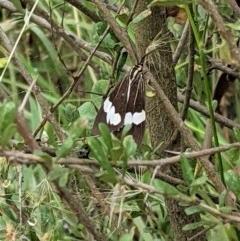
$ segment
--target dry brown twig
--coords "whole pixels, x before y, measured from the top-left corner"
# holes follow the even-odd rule
[[[189,22],[188,20],[185,24],[182,34],[181,39],[180,39],[176,49],[173,55],[173,65],[174,67],[177,63],[179,59],[184,48],[185,48],[189,31]]]
[[[179,162],[182,156],[184,156],[189,159],[194,159],[210,155],[221,152],[225,152],[234,148],[240,148],[240,142],[234,143],[222,146],[196,151],[180,153],[178,155],[171,157],[154,160],[129,160],[127,165],[129,166],[127,167],[142,166],[151,167],[167,165]],[[41,164],[46,163],[44,159],[33,154],[29,154],[18,151],[12,150],[14,151],[5,151],[0,149],[0,155],[7,157],[10,163],[33,164]],[[82,166],[95,167],[99,167],[98,161],[87,159],[82,159],[70,157],[66,158],[62,158],[58,161],[56,158],[52,158],[53,164],[59,164],[67,166],[71,165]],[[115,166],[122,167],[122,163],[118,162]]]
[[[236,70],[236,67],[231,68],[227,66],[227,64],[223,63],[225,62],[219,60],[215,60],[210,58],[209,60],[208,58],[208,63],[209,61],[211,65],[211,69],[209,70],[214,69],[216,69],[221,71],[225,73],[233,76],[239,79],[240,79],[240,72]]]
[[[191,28],[190,24],[189,27],[190,28],[188,33],[189,37],[189,43],[188,50],[189,48],[188,55],[189,56],[188,59],[189,59],[188,64],[188,75],[186,87],[185,92],[185,97],[182,111],[181,116],[184,121],[187,116],[188,110],[188,109],[192,91],[193,86],[194,68],[195,47],[195,43],[193,31]]]
[[[240,129],[240,124],[225,117],[217,113],[214,113],[214,115],[215,121],[229,128],[233,128],[235,127],[239,129]],[[190,100],[189,105],[191,108],[204,115],[204,116],[209,117],[209,112],[207,108],[199,103],[199,102],[192,100]],[[178,93],[178,101],[181,103],[183,103],[185,98],[182,94]]]
[[[66,2],[67,2],[78,9],[79,11],[83,13],[91,19],[92,21],[97,22],[101,21],[101,20],[98,15],[94,12],[91,11],[83,5],[80,1],[72,0],[66,0]]]

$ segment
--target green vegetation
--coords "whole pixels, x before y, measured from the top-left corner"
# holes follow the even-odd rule
[[[137,4],[142,1],[128,1],[30,0],[0,1],[0,198],[0,240],[13,241],[23,240],[36,241],[102,240],[121,241],[169,241],[181,236],[177,241],[191,240],[226,241],[240,241],[239,216],[240,192],[240,161],[239,152],[240,144],[239,71],[240,59],[238,45],[240,8],[231,6],[227,1],[187,1],[146,1],[144,11],[139,12]],[[138,147],[129,131],[132,126],[125,126],[116,138],[104,123],[99,124],[100,137],[93,135],[92,130],[97,111],[101,106],[103,97],[107,95],[112,86],[122,79],[141,56],[141,46],[146,46],[136,38],[136,28],[149,18],[155,10],[168,8],[166,19],[168,34],[161,30],[148,46],[149,54],[146,58],[144,73],[146,89],[146,99],[149,103],[155,98],[163,102],[164,114],[175,127],[170,136],[165,133],[159,133],[167,139],[153,141],[152,126],[165,125],[159,120],[158,124],[147,115],[157,107],[150,109],[146,104],[147,125],[142,145]],[[163,59],[165,46],[171,46],[172,62],[154,62],[153,65],[168,69],[173,65],[177,89],[178,107],[176,111],[161,92],[168,93],[166,87],[159,85],[155,72],[149,78],[148,71],[153,71],[151,55],[160,52]],[[175,201],[175,205],[184,211],[184,221],[177,230],[170,217],[169,199]],[[167,171],[167,165],[177,167],[176,175]],[[169,72],[164,70],[160,75],[167,79]],[[175,14],[170,13],[170,6],[175,8]],[[194,222],[190,221],[189,217],[197,217]],[[183,217],[173,209],[176,216]],[[151,26],[146,25],[142,33]]]

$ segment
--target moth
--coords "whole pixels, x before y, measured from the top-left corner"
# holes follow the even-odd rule
[[[121,81],[116,85],[110,93],[103,101],[102,105],[99,110],[96,117],[93,127],[93,134],[97,135],[99,134],[98,125],[100,122],[105,123],[109,127],[110,131],[117,135],[121,132],[122,128],[126,125],[131,125],[131,129],[129,130],[128,134],[132,135],[134,139],[138,146],[141,144],[143,138],[145,127],[146,118],[145,109],[145,85],[143,79],[143,63],[134,65]]]

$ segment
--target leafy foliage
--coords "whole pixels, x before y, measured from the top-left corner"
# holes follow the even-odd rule
[[[111,28],[102,41],[96,53],[91,56],[108,25],[94,1],[36,1],[34,14],[29,12],[34,6],[34,2],[14,0],[8,3],[11,8],[1,5],[1,37],[5,33],[9,43],[2,41],[0,49],[0,67],[3,73],[0,79],[0,196],[0,240],[30,240],[35,241],[56,240],[93,240],[97,236],[90,232],[89,226],[103,234],[107,240],[119,240],[123,241],[138,240],[173,240],[173,232],[170,225],[164,200],[166,196],[178,201],[179,205],[184,207],[187,215],[200,214],[200,220],[182,227],[184,231],[203,228],[209,241],[221,240],[226,241],[239,240],[239,232],[236,223],[239,197],[239,147],[226,152],[219,158],[212,153],[212,165],[221,159],[223,168],[218,170],[223,177],[232,198],[236,200],[236,205],[228,205],[225,200],[227,192],[219,193],[202,167],[198,165],[197,158],[193,160],[185,155],[179,157],[182,178],[171,182],[166,176],[158,177],[155,172],[161,164],[147,167],[146,160],[159,158],[155,151],[165,147],[163,142],[153,149],[147,129],[143,145],[139,149],[131,135],[127,135],[130,127],[126,126],[118,137],[114,136],[103,123],[99,125],[101,136],[92,136],[92,128],[95,117],[104,97],[114,82],[120,80],[133,62],[123,50],[124,44]],[[232,99],[222,108],[228,113],[226,117],[235,121],[233,131],[226,130],[223,126],[216,123],[212,112],[218,108],[218,102],[212,98],[218,77],[212,59],[220,59],[230,65],[232,57],[229,44],[217,31],[207,10],[193,1],[160,1],[156,0],[147,5],[145,10],[136,16],[132,16],[131,1],[125,1],[123,10],[117,13],[119,1],[107,1],[108,10],[114,17],[114,22],[126,30],[130,40],[135,44],[134,26],[141,22],[152,14],[152,7],[161,6],[180,5],[184,16],[179,23],[176,16],[167,18],[168,27],[172,34],[171,46],[174,53],[183,33],[184,25],[188,17],[196,44],[194,52],[193,81],[191,98],[205,106],[210,114],[215,146],[222,145],[239,140],[239,109],[237,104],[239,100],[239,85],[235,79],[233,83],[235,92],[231,90]],[[201,111],[188,108],[188,114],[185,124],[193,133],[199,144],[203,146],[206,130],[207,117],[203,115]],[[176,78],[179,93],[183,92],[189,72],[189,53],[186,44],[175,67]],[[79,215],[74,210],[75,203],[71,200],[75,200],[92,222],[88,225],[79,219]],[[230,16],[233,11],[224,1],[220,1],[217,9],[221,16]],[[239,29],[239,19],[225,23],[235,37]],[[34,136],[42,150],[34,151],[29,144],[32,140]],[[17,113],[23,117],[26,130],[21,129],[17,120]],[[70,200],[64,197],[63,190],[69,190]],[[149,99],[156,94],[150,89],[147,95]],[[231,109],[227,108],[231,101],[236,105]],[[12,41],[17,43],[15,50],[11,45]],[[29,87],[35,79],[37,85]],[[178,104],[180,113],[184,105]],[[31,13],[30,23],[26,20]],[[23,110],[18,111],[23,102]],[[21,32],[25,23],[26,29]]]

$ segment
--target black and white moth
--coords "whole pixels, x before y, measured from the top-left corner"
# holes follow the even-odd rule
[[[135,141],[139,146],[141,143],[143,138],[145,127],[146,114],[145,113],[145,87],[143,79],[143,64],[138,64],[133,66],[123,79],[116,85],[108,96],[103,101],[102,105],[99,110],[96,117],[93,127],[93,134],[97,135],[99,134],[98,125],[100,122],[105,123],[114,134],[118,134],[125,125],[131,125],[131,128],[128,134],[132,135]]]

